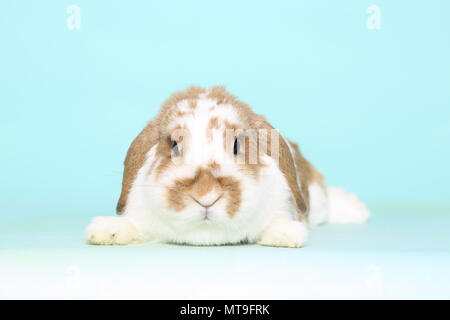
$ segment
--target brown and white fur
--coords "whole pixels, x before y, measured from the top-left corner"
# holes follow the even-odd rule
[[[223,87],[203,88],[191,87],[184,91],[173,94],[163,105],[158,114],[133,141],[126,156],[121,195],[117,207],[118,217],[95,217],[86,230],[86,239],[89,244],[108,245],[123,245],[151,240],[162,242],[201,245],[216,245],[248,242],[280,247],[303,247],[307,239],[308,227],[328,222],[341,223],[364,223],[370,216],[365,205],[354,196],[340,189],[327,187],[323,177],[302,155],[297,145],[281,136],[263,135],[257,136],[255,145],[249,142],[249,136],[231,136],[238,149],[235,139],[239,139],[242,150],[229,152],[229,136],[224,132],[242,132],[249,129],[259,132],[272,132],[273,128],[263,117],[254,113],[249,106],[228,93]],[[256,161],[248,161],[251,153],[256,154]],[[175,135],[181,130],[185,133],[181,138]],[[235,161],[239,154],[242,161]],[[270,140],[277,138],[276,144]]]

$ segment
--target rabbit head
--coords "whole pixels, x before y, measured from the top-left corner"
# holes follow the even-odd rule
[[[121,194],[117,208],[118,214],[131,209],[131,190],[139,189],[139,207],[147,205],[172,228],[194,228],[198,235],[201,229],[225,228],[229,230],[235,228],[242,228],[243,223],[251,224],[264,200],[260,196],[267,193],[267,189],[275,187],[279,183],[282,190],[286,189],[299,215],[306,214],[307,204],[299,187],[294,164],[288,144],[263,117],[254,113],[249,106],[228,93],[223,87],[214,87],[210,89],[191,87],[186,90],[172,95],[163,105],[155,119],[149,122],[147,126],[133,142],[127,154]],[[279,172],[283,178],[282,183],[275,178]]]

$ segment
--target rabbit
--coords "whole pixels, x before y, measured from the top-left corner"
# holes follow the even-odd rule
[[[339,223],[364,223],[370,216],[368,209],[354,194],[348,194],[344,190],[327,186],[322,174],[302,156],[298,146],[278,133],[263,116],[254,113],[249,105],[239,100],[220,86],[208,88],[192,86],[183,91],[177,92],[164,102],[156,117],[147,124],[130,146],[125,159],[121,193],[116,209],[118,216],[102,216],[93,218],[86,230],[86,243],[96,245],[124,245],[149,241],[193,245],[221,245],[245,243],[254,243],[266,246],[296,248],[302,247],[306,244],[309,228],[326,222]]]

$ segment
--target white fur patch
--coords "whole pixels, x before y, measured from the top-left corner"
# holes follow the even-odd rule
[[[309,222],[310,226],[314,226],[322,224],[327,222],[329,209],[329,204],[327,195],[325,190],[318,184],[315,183],[308,186],[310,198],[310,205]]]
[[[107,245],[124,245],[132,243],[139,243],[140,241],[137,230],[133,224],[125,218],[121,217],[100,216],[93,219],[87,228],[86,233],[86,240],[88,244]]]
[[[370,214],[365,204],[359,200],[355,194],[348,194],[345,190],[338,188],[332,187],[328,187],[328,192],[329,204],[330,210],[328,218],[328,222],[333,223],[362,223],[366,222],[370,218]]]
[[[258,242],[259,244],[267,246],[284,247],[296,248],[301,247],[306,243],[308,233],[306,224],[303,222],[285,219],[275,219],[262,234],[261,238]]]

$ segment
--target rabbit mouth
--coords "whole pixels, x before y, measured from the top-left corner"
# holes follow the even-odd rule
[[[201,211],[202,216],[200,220],[203,222],[210,223],[214,221],[215,220],[211,217],[213,213],[209,208],[205,208],[205,209]]]
[[[223,193],[220,195],[213,201],[209,204],[204,204],[202,203],[194,197],[190,195],[191,198],[198,204],[202,207],[205,208],[205,213],[207,213],[209,208],[213,206],[222,198],[223,194]]]
[[[205,204],[200,201],[191,195],[189,195],[192,200],[200,206],[202,207],[202,208],[200,212],[201,215],[200,220],[203,222],[210,222],[214,219],[211,219],[211,215],[212,213],[211,208],[222,198],[224,194],[222,193],[214,200],[208,204]]]

